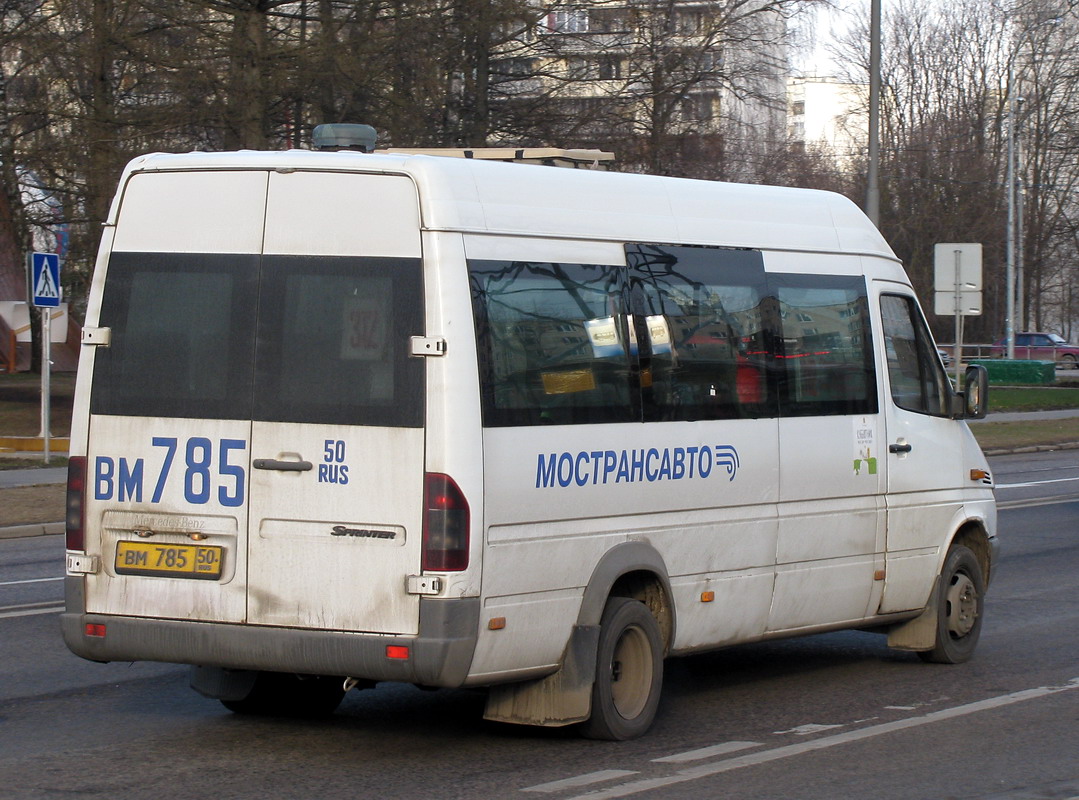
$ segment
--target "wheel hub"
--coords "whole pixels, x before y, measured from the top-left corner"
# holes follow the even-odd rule
[[[970,633],[974,626],[977,618],[977,595],[976,588],[972,580],[966,575],[962,573],[957,573],[954,578],[948,590],[947,596],[948,612],[948,629],[953,638],[961,638]]]
[[[620,638],[615,648],[612,664],[612,697],[615,707],[624,718],[629,719],[635,718],[645,706],[648,698],[648,688],[652,679],[652,669],[651,652],[647,638],[642,630],[634,626],[626,629]]]

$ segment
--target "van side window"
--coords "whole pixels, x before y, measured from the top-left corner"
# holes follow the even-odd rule
[[[782,364],[781,412],[783,416],[797,416],[877,413],[878,406],[865,281],[860,277],[780,274],[768,276],[777,298],[781,340],[777,358]]]
[[[621,422],[639,420],[639,405],[630,372],[630,341],[623,314],[624,268],[616,266],[473,260],[469,262],[471,291],[477,332],[484,424],[490,426]]]
[[[932,340],[911,296],[881,295],[881,310],[892,399],[898,407],[911,411],[943,417],[947,413],[949,386],[939,359],[932,347]]]
[[[632,245],[626,246],[632,316],[639,355],[639,374],[645,421],[746,418],[776,416],[774,394],[768,375],[770,343],[764,327],[766,284],[762,256],[759,251],[665,245]]]
[[[114,252],[110,258],[99,324],[113,329],[111,346],[96,349],[91,404],[91,413],[131,416],[236,419],[250,418],[254,336],[259,256],[242,255]]]

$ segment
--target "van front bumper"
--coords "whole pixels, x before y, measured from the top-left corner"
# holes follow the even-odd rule
[[[68,576],[65,581],[67,611],[60,616],[65,643],[74,654],[93,661],[153,661],[235,669],[343,676],[380,681],[396,681],[439,687],[460,687],[466,679],[476,645],[480,605],[478,598],[439,599],[421,598],[418,636],[399,636],[96,614],[84,613],[82,577]],[[408,658],[389,658],[388,647],[407,647]]]

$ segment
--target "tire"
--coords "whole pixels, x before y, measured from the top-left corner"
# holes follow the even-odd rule
[[[222,704],[233,713],[249,715],[312,718],[328,716],[336,710],[344,695],[343,678],[323,676],[303,676],[285,673],[261,672],[257,677],[251,690],[245,698],[238,700],[221,700]]]
[[[1066,369],[1076,369],[1079,365],[1075,356],[1071,354],[1063,354],[1061,357],[1061,365]]]
[[[629,598],[613,597],[608,600],[602,616],[597,655],[596,676],[592,691],[591,716],[581,727],[581,734],[588,738],[619,741],[639,737],[649,729],[655,717],[661,693],[663,672],[663,640],[657,621],[643,603]]]
[[[962,545],[954,545],[949,551],[941,573],[941,579],[938,587],[936,644],[933,649],[917,653],[925,662],[955,664],[965,662],[972,656],[980,635],[983,615],[985,584],[981,564],[970,549]]]

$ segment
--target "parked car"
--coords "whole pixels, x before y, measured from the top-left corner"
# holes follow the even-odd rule
[[[1079,345],[1070,344],[1058,334],[1038,332],[1015,333],[1015,358],[1022,359],[1053,361],[1069,368],[1076,368],[1079,357]],[[1006,339],[1001,339],[993,344],[994,355],[1004,356],[1006,352]]]

